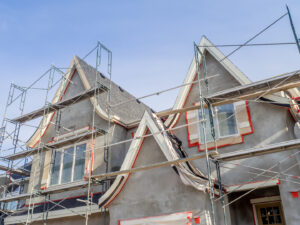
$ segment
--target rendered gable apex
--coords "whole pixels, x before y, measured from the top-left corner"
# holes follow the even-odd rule
[[[129,126],[142,118],[144,111],[149,108],[143,103],[136,101],[136,98],[113,82],[112,82],[102,74],[77,56],[74,56],[71,62],[64,79],[63,78],[51,102],[53,104],[54,104],[62,100],[67,90],[72,85],[72,79],[75,73],[79,76],[85,91],[89,90],[95,87],[96,83],[100,83],[108,88],[110,87],[111,97],[111,105],[121,105],[112,109],[109,117],[106,111],[106,105],[107,93],[103,93],[97,96],[97,99],[93,96],[89,99],[95,109],[96,114],[101,118],[108,121],[109,119],[113,122],[125,127]],[[40,140],[43,137],[49,126],[53,121],[55,117],[55,112],[51,112],[43,117],[38,128],[32,136],[27,142],[27,147],[34,148]],[[128,102],[125,104],[121,104],[121,103]]]
[[[203,36],[200,42],[200,50],[202,53],[209,52],[213,58],[215,58],[221,65],[240,85],[244,85],[252,83],[248,77],[243,73],[227,58],[225,58],[225,55],[216,47],[204,36]],[[190,84],[194,81],[196,74],[196,67],[195,58],[193,58],[185,78],[183,84],[189,84],[187,85],[183,85],[180,90],[173,107],[173,110],[175,110],[183,108],[188,97],[192,84]],[[178,119],[180,115],[178,112],[177,114],[173,114],[169,116],[165,122],[166,127],[173,127]],[[201,61],[201,56],[199,56],[199,60]]]
[[[144,142],[145,136],[148,136],[148,131],[152,134],[157,144],[167,160],[171,161],[183,158],[181,154],[186,155],[184,151],[175,146],[174,142],[170,134],[166,131],[164,126],[161,120],[154,114],[145,111],[144,115],[135,134],[133,141],[131,143],[128,151],[121,167],[119,171],[126,171],[134,168],[134,166]],[[185,162],[170,166],[175,167],[182,182],[186,185],[192,186],[199,191],[205,192],[207,189],[208,181],[204,174],[196,168],[189,162]],[[128,180],[130,176],[130,173],[126,173],[117,175],[116,179],[107,191],[99,200],[99,207],[108,207],[113,200],[117,197],[122,190]]]

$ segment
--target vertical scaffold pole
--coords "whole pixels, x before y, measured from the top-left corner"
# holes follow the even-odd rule
[[[288,6],[286,4],[287,11],[289,18],[290,23],[293,34],[296,42],[299,53],[300,53],[300,45],[298,37],[294,26],[291,14]]]
[[[215,161],[215,162],[217,174],[218,183],[220,196],[221,201],[223,210],[224,221],[224,225],[227,225],[226,208],[223,206],[225,206],[225,202],[223,194],[223,189],[221,177],[220,165],[218,160]]]
[[[200,79],[200,72],[201,72],[200,68],[200,64],[199,55],[200,55],[202,60],[203,66],[202,65],[204,77],[206,78],[206,66],[205,57],[199,49],[195,42],[194,44],[195,60],[196,70],[198,82],[199,95],[200,105],[200,117],[201,121],[200,124],[200,128],[202,131],[205,148],[206,160],[208,177],[209,189],[209,194],[211,210],[210,209],[211,219],[212,225],[216,225],[215,216],[214,204],[213,200],[214,196],[213,183],[211,177],[211,168],[210,161],[208,153],[207,139],[206,132],[206,119],[204,105],[205,101],[202,93],[202,89]],[[201,135],[199,135],[199,143],[203,142],[201,141]]]
[[[28,206],[26,222],[26,225],[31,223],[32,217],[34,213],[35,203],[33,199],[37,193],[35,189],[35,179],[37,171],[41,168],[41,152],[42,144],[43,128],[47,126],[47,122],[45,118],[49,111],[49,107],[45,107],[44,112],[43,110],[43,115],[41,123],[41,130],[39,136],[38,150],[36,156],[36,162],[38,163],[38,167],[37,165],[34,166],[33,171],[33,179],[32,179],[30,195]],[[49,73],[48,82],[48,86],[46,90],[45,102],[45,106],[49,105],[48,101],[49,93],[53,83],[54,75],[54,71],[52,65],[51,68],[45,74]]]
[[[96,60],[96,64],[95,87],[99,86],[98,73],[98,69],[101,63],[102,50],[106,51],[108,55],[108,60],[107,71],[109,75],[109,79],[110,81],[106,101],[106,110],[108,121],[107,133],[105,135],[105,146],[109,146],[109,141],[111,121],[110,110],[110,100],[111,96],[110,94],[112,73],[111,75],[112,67],[112,52],[101,43],[99,41],[97,44]],[[96,87],[93,99],[94,103],[92,121],[92,147],[89,151],[90,166],[90,170],[88,176],[88,187],[87,200],[86,204],[87,204],[85,219],[85,224],[88,225],[89,212],[91,212],[91,206],[93,200],[91,196],[91,186],[92,164],[91,159],[94,154],[96,134],[97,130],[95,126],[96,106],[98,102],[99,90],[98,92]],[[110,147],[105,147],[104,152],[104,161],[106,164],[106,173],[108,172],[109,166],[109,151]],[[108,189],[107,177],[102,184],[102,188],[104,192]],[[106,224],[106,211],[104,211],[104,224]]]

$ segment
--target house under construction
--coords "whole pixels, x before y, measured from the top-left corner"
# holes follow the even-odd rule
[[[17,98],[20,103],[20,114],[14,118],[5,115],[1,130],[1,142],[10,138],[13,147],[2,152],[0,169],[6,172],[1,175],[1,220],[3,224],[97,224],[112,225],[173,224],[177,225],[188,224],[224,225],[281,224],[297,225],[300,220],[300,172],[299,155],[300,139],[299,127],[300,71],[291,72],[254,83],[244,74],[217,48],[204,36],[199,45],[195,45],[195,54],[182,85],[178,86],[179,92],[172,109],[156,112],[111,80],[111,51],[100,43],[94,49],[97,53],[97,62],[95,67],[89,65],[82,59],[75,56],[64,74],[52,99],[48,99],[43,107],[28,113],[22,113],[27,90],[12,84],[11,90],[18,88],[20,95],[10,91],[8,106]],[[24,145],[18,140],[20,128],[39,117],[40,121],[34,132]],[[98,71],[101,51],[108,54],[108,77]],[[50,79],[47,92],[53,87],[53,73],[59,70],[53,66],[45,73]],[[10,123],[14,127],[12,133],[6,130]],[[158,95],[169,90],[164,90],[151,95]]]

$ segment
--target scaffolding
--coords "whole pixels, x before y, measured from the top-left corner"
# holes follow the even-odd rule
[[[205,154],[173,160],[125,170],[110,172],[109,168],[111,147],[138,139],[148,137],[162,133],[153,133],[114,143],[110,141],[111,134],[112,108],[128,102],[128,101],[115,105],[111,105],[112,56],[112,52],[99,41],[96,46],[89,52],[87,56],[96,50],[96,70],[94,87],[70,98],[53,103],[49,102],[50,92],[61,80],[69,81],[65,85],[72,83],[68,78],[70,71],[63,72],[60,68],[53,66],[27,88],[22,87],[15,84],[11,84],[3,119],[0,136],[1,161],[0,170],[5,171],[5,176],[9,180],[13,174],[21,175],[19,179],[5,186],[4,195],[0,200],[2,204],[1,212],[6,216],[13,216],[18,211],[10,212],[4,211],[3,204],[14,201],[28,200],[27,217],[25,224],[29,224],[35,221],[33,217],[35,206],[34,197],[44,197],[43,222],[47,224],[48,212],[52,210],[46,203],[50,202],[56,206],[65,208],[75,215],[85,217],[85,224],[88,225],[93,205],[93,186],[101,185],[103,194],[107,191],[111,182],[117,175],[134,173],[161,167],[169,166],[201,159],[205,159],[207,166],[207,176],[209,185],[208,192],[210,200],[210,212],[212,225],[217,225],[215,213],[215,188],[217,183],[219,198],[224,210],[224,225],[227,221],[225,209],[230,203],[226,204],[224,198],[228,193],[224,195],[224,188],[221,177],[220,164],[231,161],[296,149],[300,147],[300,140],[293,140],[251,149],[243,149],[229,153],[219,154],[216,143],[215,126],[213,119],[212,107],[232,103],[243,100],[262,102],[266,104],[277,104],[276,100],[267,102],[260,100],[265,96],[300,86],[300,70],[278,76],[216,93],[204,95],[205,87],[208,91],[208,84],[211,77],[207,77],[205,53],[201,50],[201,46],[194,44],[194,55],[197,79],[188,85],[197,84],[199,93],[199,105],[173,110],[169,110],[155,113],[158,117],[162,117],[198,109],[200,113],[200,119],[198,123],[204,135]],[[60,127],[59,119],[61,110],[86,99],[94,98],[97,103],[102,92],[106,94],[105,110],[108,118],[106,128],[96,127],[95,123],[96,115],[96,104],[93,104],[91,129],[78,131],[73,130],[63,138],[49,143],[42,143],[42,129],[40,132],[38,146],[29,149],[24,142],[19,140],[21,126],[29,125],[24,123],[42,117],[40,125],[42,128],[47,126],[47,121],[43,120],[45,116],[56,112],[57,120],[54,128]],[[81,141],[86,139],[91,139],[91,148],[86,150],[89,155],[88,174],[83,181],[55,187],[50,187],[44,190],[36,190],[34,178],[29,193],[22,193],[24,182],[28,182],[30,176],[35,177],[41,167],[41,154],[45,151],[51,151],[53,156],[55,147]],[[50,194],[79,189],[87,188],[86,200],[82,200],[86,206],[84,215],[61,205],[62,199],[58,204],[50,199]],[[48,76],[48,83],[46,88],[39,88],[46,92],[45,105],[40,109],[24,114],[24,108],[27,94],[30,89],[35,89],[34,85],[40,80]],[[105,173],[92,175],[94,155],[100,148],[104,148]],[[109,87],[105,86],[99,82],[97,73],[101,63],[103,50],[107,55],[107,72],[109,76]],[[206,123],[210,123],[210,131],[214,141],[214,151],[208,151],[206,133]],[[9,119],[7,115],[8,108],[18,101],[18,114],[13,119]],[[7,196],[7,187],[12,184],[20,187],[19,195]],[[187,84],[178,86],[157,92],[134,100],[152,96],[182,87]],[[288,14],[298,47],[299,43],[288,8],[288,12],[279,18],[276,22]],[[104,145],[95,147],[95,139],[100,135],[105,137]],[[216,183],[212,177],[212,163],[216,164],[217,180]],[[33,168],[30,164],[34,154],[39,164]],[[10,140],[13,145],[7,149],[3,149],[5,140]],[[104,224],[107,225],[107,209],[103,208]],[[170,131],[187,127],[187,124],[167,129]],[[55,74],[61,78],[55,81]],[[250,42],[247,42],[237,48],[245,46]],[[260,175],[270,171],[265,169]],[[289,101],[281,103],[290,105]],[[277,178],[277,174],[269,179]],[[233,50],[226,58],[235,52]],[[58,96],[63,96],[61,91]],[[208,113],[208,121],[205,119]],[[140,122],[136,121],[134,126]],[[66,90],[63,87],[60,91]]]

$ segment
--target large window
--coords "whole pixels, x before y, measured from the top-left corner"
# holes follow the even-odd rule
[[[71,146],[67,148],[55,150],[54,155],[53,153],[52,163],[51,174],[50,185],[61,184],[62,184],[79,180],[82,180],[84,175],[85,157],[86,148],[86,144],[79,144],[77,145]]]
[[[232,104],[226,104],[228,105],[223,105],[212,108],[213,120],[215,127],[215,133],[216,139],[224,137],[226,137],[238,134],[237,123],[236,121],[234,105]],[[209,113],[208,109],[205,109],[206,129],[206,140],[211,142],[213,138],[211,134],[211,124],[209,118]],[[201,136],[201,141],[204,142],[204,136],[201,124],[199,123],[200,134]],[[199,118],[199,119],[203,119],[201,117],[201,109],[198,110]]]

